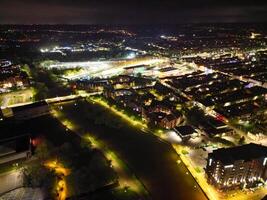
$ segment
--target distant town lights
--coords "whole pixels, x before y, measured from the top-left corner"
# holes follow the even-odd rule
[[[212,159],[209,159],[209,165],[210,167],[212,163]]]
[[[127,59],[132,59],[136,57],[136,54],[133,52],[132,52],[127,55]]]
[[[252,32],[250,36],[250,39],[255,39],[256,37],[262,35],[258,33],[254,33]]]
[[[229,165],[225,165],[224,168],[232,168],[233,166],[233,164]]]

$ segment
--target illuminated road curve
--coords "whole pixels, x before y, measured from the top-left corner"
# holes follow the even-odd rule
[[[62,96],[50,98],[45,99],[46,102],[49,103],[55,103],[63,101],[74,100],[79,98],[83,98],[88,97],[92,95],[102,94],[100,93],[102,92],[91,92],[93,93],[88,93],[73,95]]]
[[[63,167],[61,163],[59,163],[55,160],[56,161],[49,161],[44,164],[47,168],[52,169],[54,170],[57,175],[57,176],[62,177],[57,181],[56,190],[57,194],[58,192],[57,200],[64,200],[66,199],[68,190],[67,189],[67,184],[65,178],[65,176],[69,175],[70,171],[69,169]]]

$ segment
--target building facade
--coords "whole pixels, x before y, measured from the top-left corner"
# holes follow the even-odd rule
[[[208,181],[211,184],[222,190],[224,190],[239,187],[244,188],[255,187],[258,183],[262,182],[266,182],[267,178],[267,147],[251,143],[246,145],[230,148],[226,148],[218,149],[214,151],[208,155],[206,170]]]
[[[24,135],[20,135],[12,137],[5,137],[0,139],[0,166],[3,164],[11,162],[16,160],[28,158],[31,156],[31,142],[30,144],[31,138],[30,140],[30,135],[26,134]]]
[[[49,114],[50,112],[49,106],[46,101],[40,101],[38,102],[37,102],[22,106],[20,106],[12,108],[12,112],[15,119],[18,120],[25,120],[33,118],[38,117]]]

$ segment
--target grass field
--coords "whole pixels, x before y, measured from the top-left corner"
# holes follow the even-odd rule
[[[7,107],[5,106],[10,106],[16,104],[24,103],[28,102],[32,102],[33,100],[34,94],[34,90],[33,88],[30,88],[22,90],[6,93],[0,94],[0,106]]]

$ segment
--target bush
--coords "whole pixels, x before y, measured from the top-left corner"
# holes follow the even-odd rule
[[[23,178],[23,185],[26,187],[37,187],[42,188],[46,191],[48,191],[46,193],[51,195],[52,197],[53,195],[53,186],[55,185],[56,181],[56,176],[54,172],[46,168],[39,162],[39,163],[32,164],[27,166],[23,168],[22,172]]]
[[[241,145],[245,144],[245,137],[243,136],[240,138],[238,143]]]
[[[233,146],[236,145],[232,142],[228,140],[218,137],[214,137],[213,139],[215,143],[216,142],[229,146]]]
[[[189,152],[185,150],[182,150],[181,153],[185,155],[187,155]]]
[[[48,159],[51,154],[51,149],[53,149],[52,146],[47,140],[43,139],[42,138],[42,142],[36,147],[35,152],[35,156],[42,161],[46,160],[47,159]]]

